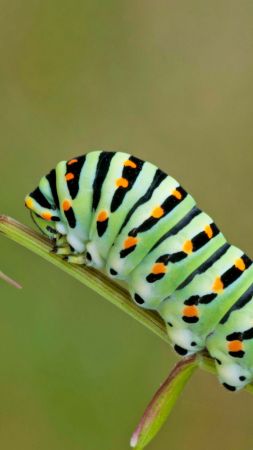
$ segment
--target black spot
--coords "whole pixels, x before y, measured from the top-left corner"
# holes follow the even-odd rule
[[[194,341],[192,341],[191,344],[191,346],[196,346],[198,344]]]
[[[117,271],[112,268],[110,270],[110,274],[114,276],[115,276],[119,273]]]
[[[239,380],[241,381],[245,381],[246,379],[246,377],[244,376],[239,376]]]
[[[223,363],[217,358],[215,358],[215,360],[219,366],[220,365]]]
[[[135,292],[134,297],[135,301],[139,304],[140,304],[140,305],[145,303],[145,301],[136,293]]]
[[[90,253],[88,251],[86,254],[86,258],[88,261],[92,261],[92,258]]]
[[[243,358],[243,357],[245,353],[243,350],[238,350],[240,351],[236,351],[232,352],[234,351],[229,351],[229,355],[234,357],[237,358]]]
[[[196,316],[183,316],[182,319],[187,323],[197,323],[199,320],[200,319]]]
[[[226,383],[223,383],[223,386],[230,391],[236,391],[236,387],[234,386],[232,386]]]
[[[173,327],[173,324],[170,322],[168,322],[168,325],[171,327]]]
[[[181,347],[176,344],[175,346],[174,344],[174,348],[177,353],[183,356],[185,356],[188,352],[189,351]]]

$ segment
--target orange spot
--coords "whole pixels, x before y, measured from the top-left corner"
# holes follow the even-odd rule
[[[191,240],[187,240],[184,244],[183,246],[183,250],[184,252],[189,254],[190,253],[193,251],[193,245]]]
[[[207,225],[204,230],[210,240],[213,236],[213,232],[212,229],[210,225]]]
[[[66,163],[68,164],[66,165],[71,165],[78,162],[78,160],[76,159],[72,159]]]
[[[155,208],[154,209],[151,214],[151,216],[157,219],[158,219],[164,215],[164,209],[160,206],[159,206]]]
[[[116,181],[116,186],[119,187],[127,188],[129,183],[128,184],[128,180],[125,178],[118,178]]]
[[[74,179],[74,174],[72,173],[67,173],[65,176],[66,181],[70,181],[70,180]]]
[[[126,249],[136,245],[138,241],[139,240],[135,237],[128,237],[124,242],[124,248]]]
[[[239,269],[240,271],[244,271],[246,268],[246,266],[242,258],[239,258],[235,263],[235,267]]]
[[[102,211],[98,214],[97,219],[98,220],[96,221],[101,222],[105,221],[108,217],[108,215],[106,211]]]
[[[155,263],[152,268],[152,273],[155,274],[166,273],[167,269],[165,265],[162,263]]]
[[[173,197],[174,196],[175,197],[179,200],[183,199],[182,198],[182,196],[181,192],[176,189],[172,192]]]
[[[53,215],[49,212],[45,212],[41,214],[41,217],[46,220],[49,221],[51,220],[52,216]]]
[[[30,209],[32,209],[34,205],[34,203],[31,197],[28,197],[25,201],[25,205]]]
[[[67,199],[65,199],[62,204],[62,209],[65,211],[69,210],[71,207],[71,201]]]
[[[242,350],[243,346],[242,342],[238,340],[235,340],[228,343],[228,350],[232,352],[237,352]]]
[[[217,277],[215,280],[213,285],[212,288],[213,291],[218,293],[219,292],[223,290],[224,286],[220,277]]]
[[[137,166],[135,162],[134,164],[134,162],[130,160],[126,160],[124,163],[124,166],[134,168],[138,167]]]
[[[185,306],[183,310],[183,316],[190,317],[198,317],[199,313],[199,312],[198,308],[194,305],[189,305],[191,306]]]

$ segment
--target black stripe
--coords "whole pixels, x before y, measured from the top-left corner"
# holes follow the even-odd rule
[[[187,257],[188,255],[188,254],[182,251],[176,253],[172,255],[171,254],[170,261],[172,263],[176,263],[181,261]]]
[[[97,228],[97,232],[99,237],[101,237],[106,231],[108,226],[109,218],[106,218],[108,219],[102,221],[98,221],[96,222]]]
[[[180,290],[187,286],[193,279],[195,276],[205,272],[206,271],[227,252],[230,247],[230,244],[226,243],[221,247],[193,272],[180,284],[176,290]]]
[[[161,208],[164,210],[164,214],[161,217],[157,218],[152,216],[148,217],[137,229],[137,233],[141,233],[150,230],[157,222],[161,220],[174,209],[186,198],[187,194],[187,193],[181,186],[177,186],[177,191],[181,193],[181,198],[179,199],[174,196],[175,195],[171,195],[161,204]],[[129,234],[129,236],[132,236],[132,229]],[[134,229],[135,231],[136,233],[136,229]]]
[[[154,245],[149,252],[149,253],[153,251],[162,242],[166,239],[174,235],[175,235],[185,227],[197,216],[202,212],[200,209],[195,206],[184,216],[184,218],[180,220],[177,224],[160,238]]]
[[[71,206],[68,210],[64,211],[64,213],[68,222],[68,223],[71,228],[75,228],[76,222],[76,220],[73,209]]]
[[[212,301],[217,297],[217,294],[215,293],[210,293],[212,294],[207,294],[203,296],[195,295],[194,295],[190,297],[186,300],[184,302],[185,305],[190,305],[188,306],[203,304],[208,304]]]
[[[243,340],[243,336],[242,332],[234,332],[226,336],[226,340],[230,342],[236,340],[242,341]]]
[[[223,284],[224,288],[226,288],[236,281],[243,273],[244,271],[241,270],[234,265],[226,271],[221,277],[221,280]],[[252,263],[249,257],[246,257],[248,256],[244,254],[241,258],[245,265],[245,271]]]
[[[165,273],[163,272],[161,273],[156,273],[158,274],[150,273],[146,278],[147,282],[152,283],[153,283],[161,279],[165,276]]]
[[[35,201],[39,203],[40,206],[48,209],[52,209],[52,206],[48,201],[39,188],[37,187],[30,195]]]
[[[103,151],[99,156],[99,158],[97,164],[95,177],[93,183],[93,191],[92,210],[96,210],[97,207],[100,199],[102,187],[104,181],[108,172],[110,165],[112,159],[115,154],[115,152],[107,152]]]
[[[69,166],[67,162],[66,169],[66,175],[71,172],[74,176],[75,177],[72,179],[67,181],[67,184],[71,198],[75,199],[78,193],[80,185],[79,180],[81,171],[85,163],[86,158],[86,154],[72,159],[76,160],[76,162],[74,162],[70,165]]]
[[[199,303],[202,304],[208,304],[216,298],[218,294],[216,293],[210,293],[212,294],[207,294],[201,297],[200,296]]]
[[[120,258],[124,258],[134,251],[136,247],[136,245],[133,245],[133,246],[126,248],[120,251]]]
[[[59,210],[59,200],[57,192],[56,183],[56,173],[55,169],[52,169],[49,174],[46,175],[46,177],[49,183],[51,190],[55,205]]]
[[[111,212],[115,212],[123,202],[124,198],[128,191],[130,191],[138,177],[138,176],[141,172],[142,166],[143,168],[144,161],[141,160],[133,156],[131,156],[130,158],[129,156],[129,161],[135,163],[136,167],[134,168],[130,166],[124,166],[123,169],[122,174],[122,178],[126,179],[128,181],[128,185],[126,188],[120,187],[117,188],[113,196],[110,208]]]
[[[229,318],[229,317],[232,312],[242,308],[248,303],[252,300],[253,296],[253,282],[251,285],[246,291],[232,306],[223,317],[220,322],[222,324],[226,323]]]
[[[154,191],[161,183],[167,176],[164,172],[159,169],[157,169],[152,181],[148,189],[144,195],[138,199],[139,200],[135,203],[127,214],[123,223],[119,231],[119,234],[125,226],[129,220],[132,215],[139,206],[149,201]]]
[[[212,236],[210,239],[205,231],[202,231],[192,238],[193,250],[194,253],[204,246],[213,238],[218,234],[219,234],[219,230],[215,224],[213,223],[209,225],[212,231]]]
[[[162,255],[158,258],[157,258],[155,262],[158,263],[162,263],[166,265],[167,265],[170,260],[171,255],[169,254],[166,254]]]
[[[253,328],[251,328],[249,329],[244,331],[243,334],[243,340],[245,340],[252,339],[253,337]]]
[[[198,295],[194,295],[188,298],[188,299],[184,301],[184,304],[190,306],[194,305],[198,305],[199,301],[199,297],[200,298]]]

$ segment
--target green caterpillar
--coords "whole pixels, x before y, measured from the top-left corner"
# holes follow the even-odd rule
[[[58,163],[55,169],[41,179],[38,187],[25,200],[26,205],[31,211],[32,218],[41,231],[56,242],[56,253],[63,255],[71,263],[84,264],[105,269],[110,278],[125,280],[133,300],[141,307],[158,311],[165,322],[172,345],[180,355],[189,355],[206,349],[216,362],[219,379],[226,388],[232,391],[240,389],[253,380],[253,267],[251,259],[239,249],[229,244],[211,218],[197,207],[194,200],[177,181],[152,164],[122,152],[94,151],[82,156]]]

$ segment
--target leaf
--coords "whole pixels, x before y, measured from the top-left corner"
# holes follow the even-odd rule
[[[183,389],[196,368],[198,367],[198,361],[195,355],[183,359],[177,364],[155,394],[145,411],[138,425],[131,438],[130,445],[137,450],[142,450],[156,435],[166,420]]]

